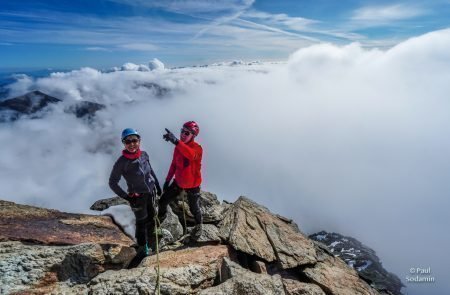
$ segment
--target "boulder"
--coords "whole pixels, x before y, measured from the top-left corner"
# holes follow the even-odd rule
[[[108,295],[120,295],[125,294],[129,295],[152,294],[156,294],[155,290],[157,277],[156,272],[153,268],[134,268],[132,269],[125,269],[117,271],[107,271],[97,276],[88,283],[87,287],[89,291],[85,294]],[[164,282],[161,282],[161,286],[162,294],[187,294],[186,289]]]
[[[171,234],[173,240],[165,242],[167,243],[171,243],[179,239],[183,236],[183,228],[181,224],[177,215],[173,213],[172,209],[168,206],[165,218],[164,219],[161,224],[161,228],[168,230]]]
[[[75,291],[85,288],[84,284],[88,282],[99,273],[109,269],[119,269],[127,266],[136,253],[133,248],[118,246],[102,246],[98,244],[89,243],[69,246],[58,246],[26,245],[16,241],[14,242],[4,242],[0,243],[0,294],[21,293],[29,294],[29,292],[44,294],[56,293],[60,290],[69,288]]]
[[[221,239],[219,235],[219,231],[217,227],[215,225],[211,224],[203,224],[201,232],[199,236],[195,231],[194,227],[190,229],[191,235],[191,240],[195,242],[202,243],[220,243]]]
[[[218,223],[222,218],[223,207],[218,200],[216,195],[205,191],[201,191],[200,205],[201,211],[203,215],[203,223]],[[176,201],[171,204],[173,210],[175,214],[179,215],[181,222],[183,217],[183,205],[185,211],[186,217],[186,221],[191,224],[195,224],[195,220],[193,215],[190,211],[187,203],[187,197],[184,192],[177,197]],[[183,197],[186,201],[186,202],[183,201]]]
[[[282,280],[279,275],[272,276],[264,274],[257,274],[243,268],[238,264],[224,257],[221,270],[221,279],[222,283],[216,286],[203,290],[198,293],[200,295],[233,295],[237,294],[256,295],[265,295],[276,294],[283,295],[285,294]]]
[[[158,247],[166,249],[174,244],[176,241],[171,232],[164,228],[161,228],[161,232],[159,236],[158,237]],[[151,249],[154,249],[151,251],[155,251],[156,247],[156,237],[154,231],[150,230],[149,236]]]
[[[275,216],[287,224],[291,226],[294,230],[294,231],[299,232],[301,232],[298,226],[292,219],[288,218],[285,217],[278,214],[275,214]]]
[[[212,286],[219,272],[223,258],[226,257],[231,260],[235,258],[232,249],[224,245],[208,246],[181,249],[176,251],[164,251],[159,254],[159,260],[161,283],[160,288],[162,294],[188,294],[195,293],[202,289],[207,288]],[[156,268],[157,266],[157,258],[155,254],[144,259],[138,267],[134,269],[115,271],[108,271],[101,274],[94,278],[89,284],[89,289],[92,294],[154,294],[157,276]]]
[[[319,261],[312,266],[307,266],[301,272],[314,283],[322,288],[327,294],[358,295],[378,295],[379,293],[359,277],[356,271],[348,266],[341,258],[333,256],[317,247],[316,248],[321,261]]]
[[[254,255],[268,262],[272,262],[277,261],[283,269],[292,268],[317,262],[314,243],[292,226],[271,213],[268,209],[244,197],[240,197],[237,201],[225,211],[223,219],[219,224],[219,233],[222,239],[228,243],[234,248],[250,255]]]
[[[319,286],[309,283],[301,282],[297,280],[291,279],[285,279],[283,278],[282,280],[284,287],[286,295],[326,295],[326,294]]]
[[[0,241],[19,241],[50,245],[74,245],[84,243],[95,243],[109,245],[119,245],[125,247],[129,247],[135,243],[116,226],[108,216],[98,216],[68,213],[26,205],[22,205],[7,201],[0,200]]]
[[[250,269],[254,272],[263,274],[267,274],[268,273],[266,263],[262,261],[261,261],[256,260],[252,261],[250,265]]]
[[[129,203],[125,200],[124,199],[117,196],[115,197],[107,198],[98,200],[93,204],[91,205],[90,210],[101,211],[105,210],[112,206],[121,205],[129,205]]]

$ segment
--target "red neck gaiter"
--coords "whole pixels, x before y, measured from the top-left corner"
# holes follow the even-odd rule
[[[125,149],[122,151],[122,155],[127,158],[130,159],[135,160],[133,159],[138,159],[141,155],[142,153],[140,149],[138,149],[135,153],[131,153]]]

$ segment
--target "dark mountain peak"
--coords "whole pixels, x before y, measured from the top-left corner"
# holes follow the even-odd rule
[[[403,286],[400,279],[394,274],[390,273],[383,267],[381,262],[375,251],[354,238],[336,233],[332,232],[320,231],[320,232],[310,235],[310,238],[327,246],[334,255],[344,260],[348,265],[356,270],[361,277],[375,288],[379,290],[385,290],[397,295],[402,294],[401,289]]]
[[[61,101],[61,100],[52,96],[46,94],[38,90],[34,90],[36,91],[29,92],[23,95],[8,99],[0,102],[0,109],[7,109],[18,112],[22,114],[30,114],[35,113],[40,110],[47,106],[51,103],[57,103]]]
[[[79,102],[73,105],[72,105],[65,109],[66,112],[75,114],[77,118],[81,118],[87,116],[88,118],[92,118],[95,114],[96,112],[105,108],[106,107],[105,105],[89,101],[79,101]]]
[[[51,104],[59,103],[61,100],[37,90],[26,93],[26,94],[12,98],[6,100],[0,101],[0,122],[7,122],[14,121],[18,119],[24,115],[32,115],[31,118],[40,118],[42,114],[38,113],[40,111],[44,109]]]
[[[37,113],[48,106],[63,101],[60,99],[49,95],[37,90],[26,93],[27,94],[8,99],[0,102],[0,122],[5,122],[14,121],[25,115],[33,115],[32,118],[40,118],[42,115]],[[72,113],[79,118],[85,117],[92,118],[96,112],[106,107],[105,105],[89,101],[79,101],[65,108],[65,112]]]

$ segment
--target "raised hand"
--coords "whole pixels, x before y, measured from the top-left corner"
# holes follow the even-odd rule
[[[178,140],[174,134],[169,130],[166,128],[165,127],[166,132],[167,133],[163,135],[163,139],[167,141],[169,141],[175,145],[179,144],[178,143]]]

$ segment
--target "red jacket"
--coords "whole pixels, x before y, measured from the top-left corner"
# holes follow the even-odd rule
[[[193,140],[188,143],[185,143],[180,140],[176,146],[174,151],[173,158],[166,180],[166,181],[170,181],[174,175],[175,179],[178,186],[184,189],[191,188],[199,187],[202,181],[201,174],[201,163],[202,155],[203,151],[201,146]]]

